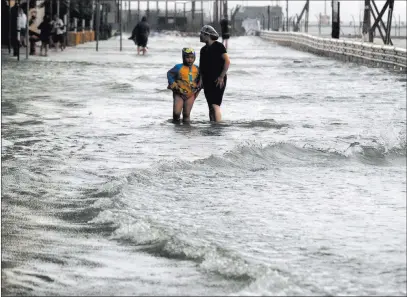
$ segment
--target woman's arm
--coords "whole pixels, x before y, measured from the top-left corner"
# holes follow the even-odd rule
[[[222,54],[222,56],[223,60],[225,61],[223,69],[221,73],[220,77],[224,78],[228,70],[230,65],[230,61],[229,57],[227,53]]]
[[[220,75],[216,80],[216,86],[218,86],[221,88],[223,88],[224,84],[224,79],[230,65],[230,60],[227,53],[223,53],[222,56],[222,57],[224,60],[225,61],[223,69]]]

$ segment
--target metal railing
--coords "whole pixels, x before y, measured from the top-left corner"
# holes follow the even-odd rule
[[[373,66],[392,68],[398,70],[407,70],[407,49],[384,45],[379,45],[366,42],[360,42],[345,40],[326,38],[322,38],[298,32],[282,32],[261,30],[259,34],[261,38],[275,42],[281,45],[289,46],[296,49],[310,52],[321,55],[332,57],[346,61],[361,63]]]

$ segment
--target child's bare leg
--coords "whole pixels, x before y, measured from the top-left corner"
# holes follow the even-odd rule
[[[183,122],[190,122],[190,115],[196,96],[195,94],[194,94],[186,100],[184,100],[183,105]]]
[[[174,92],[173,97],[174,98],[173,105],[173,120],[174,122],[178,122],[180,120],[180,116],[182,111],[183,105],[183,101],[182,97],[178,94],[175,94]]]

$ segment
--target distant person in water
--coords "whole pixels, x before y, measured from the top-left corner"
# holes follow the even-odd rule
[[[133,30],[132,33],[131,37],[129,39],[133,40],[137,46],[137,52],[139,56],[141,50],[143,52],[143,56],[146,53],[147,49],[148,38],[150,33],[150,27],[145,16],[143,16],[141,22],[138,23]]]
[[[53,27],[52,32],[53,33],[52,38],[55,47],[56,52],[58,48],[58,43],[62,52],[64,49],[64,30],[65,26],[63,21],[59,17],[56,13],[53,20],[51,23]]]
[[[230,37],[230,31],[228,30],[232,27],[229,24],[229,22],[227,14],[225,14],[223,19],[220,22],[221,32],[222,38],[222,42],[227,50],[228,47],[228,41]]]
[[[200,34],[200,41],[205,43],[206,45],[200,49],[200,63],[199,67],[201,79],[200,87],[201,85],[203,87],[209,110],[209,115],[210,121],[221,122],[221,112],[220,107],[223,99],[223,95],[226,87],[227,79],[227,72],[230,64],[230,60],[225,47],[222,43],[215,41],[220,37],[212,26],[206,25],[202,27]]]
[[[40,31],[40,37],[41,43],[40,54],[42,57],[43,53],[43,49],[45,52],[45,56],[47,56],[49,43],[50,43],[50,37],[52,36],[52,32],[53,26],[52,26],[50,17],[48,15],[44,15],[42,23],[37,27]]]
[[[190,122],[190,114],[195,100],[199,94],[200,89],[198,85],[200,79],[199,68],[194,63],[196,58],[195,51],[191,48],[182,48],[182,56],[183,64],[177,64],[167,72],[168,84],[168,88],[173,91],[173,122],[180,122],[181,111],[183,115],[183,122]]]

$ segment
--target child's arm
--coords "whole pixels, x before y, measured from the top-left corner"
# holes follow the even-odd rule
[[[177,86],[176,80],[178,76],[179,69],[178,65],[175,65],[174,67],[170,69],[167,73],[168,84],[168,88],[174,90],[175,92],[178,88],[178,84]]]

